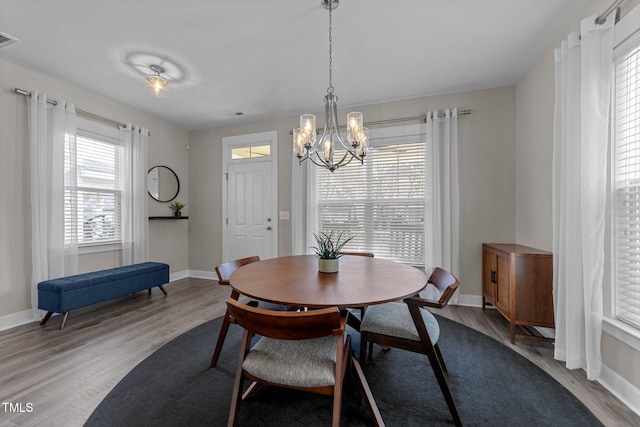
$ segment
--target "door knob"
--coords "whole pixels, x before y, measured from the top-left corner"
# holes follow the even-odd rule
[[[267,230],[272,230],[272,227],[271,226],[267,226],[266,229]]]

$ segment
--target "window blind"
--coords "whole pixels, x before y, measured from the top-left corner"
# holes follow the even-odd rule
[[[373,252],[376,257],[391,259],[415,266],[424,266],[425,233],[424,228],[425,184],[425,144],[419,135],[415,135],[410,142],[397,143],[393,138],[373,142],[362,166],[357,160],[333,173],[320,167],[317,174],[317,187],[318,223],[320,231],[344,233],[344,237],[353,237],[344,250]],[[337,156],[344,153],[335,152]]]
[[[65,242],[76,241],[80,245],[121,242],[121,210],[120,206],[122,181],[122,156],[121,147],[109,141],[105,141],[90,137],[79,135],[75,138],[68,138],[65,147]]]
[[[613,176],[614,184],[613,207],[614,237],[614,262],[615,314],[618,319],[640,328],[640,68],[640,48],[636,48],[616,58],[614,141],[614,157]]]

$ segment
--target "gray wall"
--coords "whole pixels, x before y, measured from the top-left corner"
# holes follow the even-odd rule
[[[365,114],[365,122],[422,115],[431,110],[457,107],[472,110],[471,115],[459,117],[460,181],[461,195],[461,303],[480,305],[481,285],[481,242],[513,242],[515,238],[515,86],[491,89],[356,107]],[[298,116],[248,125],[206,130],[190,133],[189,174],[191,200],[189,248],[189,267],[193,270],[210,270],[221,261],[222,217],[220,200],[222,186],[221,153],[222,137],[274,130],[278,131],[279,196],[278,211],[291,211],[291,183],[292,145],[290,131],[300,121]],[[291,255],[291,221],[279,221],[279,255]],[[346,118],[347,110],[341,110],[338,116]],[[322,107],[322,100],[318,99],[318,107]]]

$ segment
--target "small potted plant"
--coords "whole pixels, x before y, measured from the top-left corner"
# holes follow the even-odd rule
[[[183,203],[179,201],[172,202],[174,203],[169,204],[169,208],[173,210],[174,214],[174,216],[179,217],[183,216],[181,211],[186,205]]]
[[[325,273],[333,273],[338,271],[339,265],[340,251],[353,237],[343,240],[342,239],[342,231],[334,240],[334,230],[328,233],[322,232],[318,234],[314,233],[314,237],[318,245],[312,248],[319,257],[318,264],[319,271]]]

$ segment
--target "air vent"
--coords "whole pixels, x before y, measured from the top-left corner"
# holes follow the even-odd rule
[[[0,32],[0,48],[7,46],[14,43],[18,41],[17,39],[5,33]]]

